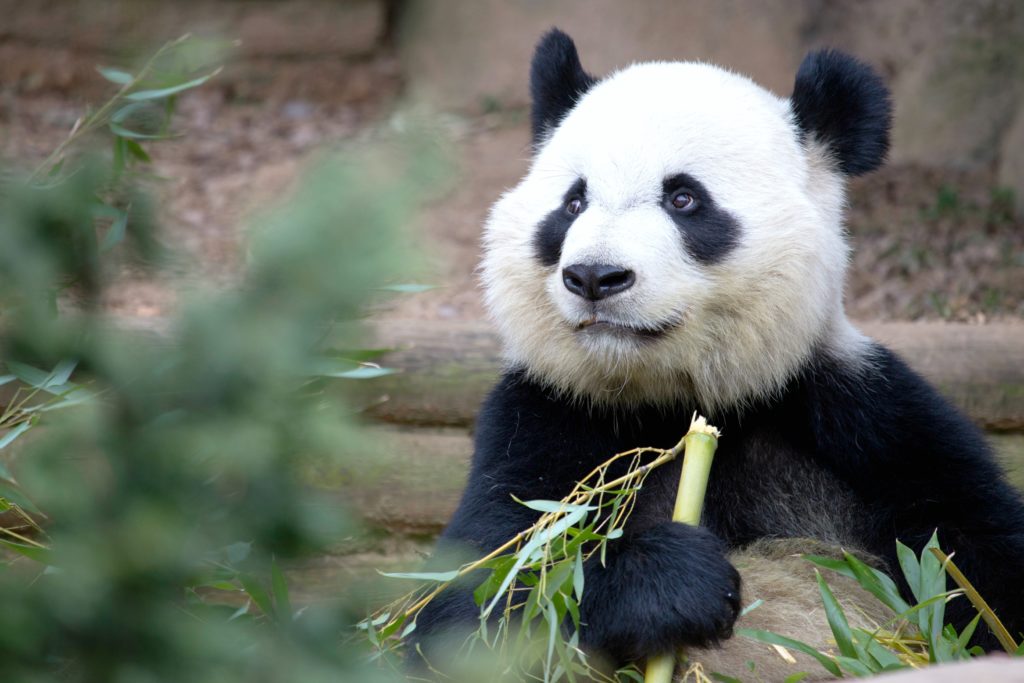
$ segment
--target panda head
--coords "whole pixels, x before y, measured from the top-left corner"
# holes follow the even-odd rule
[[[781,99],[744,77],[705,63],[639,63],[598,81],[583,70],[571,38],[555,29],[540,40],[531,66],[532,126],[535,155],[527,176],[495,204],[485,227],[482,273],[487,307],[500,328],[509,362],[525,369],[531,377],[580,400],[604,404],[687,403],[709,412],[742,405],[777,390],[817,353],[839,355],[853,363],[864,356],[864,341],[847,322],[841,305],[848,254],[842,223],[845,178],[876,169],[886,155],[891,114],[888,92],[879,77],[863,63],[833,50],[810,53],[799,68],[791,97]]]

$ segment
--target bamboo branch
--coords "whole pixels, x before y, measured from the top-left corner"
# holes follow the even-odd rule
[[[190,34],[186,34],[165,44],[147,61],[133,78],[122,86],[103,106],[91,115],[77,119],[68,136],[45,160],[38,165],[28,178],[28,183],[34,182],[44,170],[60,160],[67,149],[77,140],[97,127],[103,124],[115,107],[123,102],[124,97],[143,82],[160,59],[171,50],[179,46],[191,38]]]
[[[536,534],[543,533],[568,512],[570,507],[589,503],[610,492],[629,486],[638,486],[652,470],[673,460],[685,449],[685,437],[670,449],[642,447],[618,453],[588,473],[561,502],[562,506],[559,510],[542,514],[533,525],[517,534],[482,557],[460,567],[451,580],[442,582],[425,593],[414,591],[375,612],[365,622],[372,622],[382,618],[384,622],[380,630],[400,619],[407,621],[414,618],[427,605],[449,586],[468,574],[482,567],[491,560],[509,552],[517,552],[522,546],[523,542]],[[609,481],[602,479],[611,465],[624,458],[634,458],[634,463],[627,473]],[[626,501],[613,517],[609,517],[603,525],[609,529],[619,528],[632,509],[631,503]],[[646,464],[638,464],[639,459],[646,455],[655,453],[656,457]]]
[[[944,569],[964,593],[989,627],[1004,649],[1011,655],[1015,655],[1019,647],[1005,626],[980,594],[956,565],[952,558],[936,547],[931,547],[931,551],[942,564]]]

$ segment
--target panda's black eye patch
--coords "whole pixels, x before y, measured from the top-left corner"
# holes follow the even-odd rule
[[[731,214],[716,204],[704,185],[688,174],[680,173],[665,178],[663,182],[662,206],[680,230],[687,250],[700,262],[711,264],[720,260],[738,243],[739,223]]]
[[[562,247],[566,234],[578,215],[584,212],[587,207],[586,190],[586,179],[580,178],[567,190],[562,199],[562,205],[547,215],[539,224],[534,239],[534,246],[537,257],[545,266],[556,266],[560,261]]]

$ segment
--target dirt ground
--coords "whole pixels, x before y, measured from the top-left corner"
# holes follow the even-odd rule
[[[164,241],[181,253],[176,269],[156,280],[126,266],[107,302],[111,312],[133,318],[157,318],[172,312],[180,286],[203,282],[222,287],[235,281],[243,264],[246,217],[281,198],[312,153],[351,138],[386,119],[394,109],[399,86],[395,81],[378,90],[378,96],[355,104],[296,98],[256,102],[232,97],[229,90],[212,86],[183,98],[176,126],[186,136],[151,146],[156,172],[167,180],[159,183]],[[1012,197],[995,186],[992,173],[898,166],[854,182],[850,194],[849,229],[854,250],[847,300],[852,317],[859,319],[940,319],[977,322],[1024,318],[1024,221],[1012,215]],[[414,232],[426,256],[425,281],[438,287],[423,294],[401,297],[384,315],[408,318],[468,319],[483,315],[474,277],[480,228],[489,205],[525,171],[529,153],[525,111],[504,110],[469,119],[443,119],[460,163],[451,191],[425,208]],[[27,166],[43,158],[68,132],[84,106],[62,94],[8,94],[0,98],[0,157]]]

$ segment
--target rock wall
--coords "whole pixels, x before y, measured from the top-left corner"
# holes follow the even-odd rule
[[[242,40],[238,58],[220,81],[245,99],[300,97],[349,101],[396,94],[389,84],[400,79],[412,97],[443,110],[472,114],[527,105],[526,73],[532,47],[541,33],[556,24],[577,38],[587,67],[600,75],[638,60],[699,59],[719,63],[746,74],[780,94],[788,94],[796,68],[807,49],[829,45],[848,50],[876,65],[889,80],[896,100],[893,162],[990,170],[996,184],[1015,190],[1019,209],[1024,207],[1024,4],[1015,0],[867,0],[839,3],[826,0],[556,0],[183,0],[172,2],[153,0],[0,0],[0,80],[6,90],[27,91],[56,87],[81,94],[83,82],[97,84],[92,67],[101,59],[123,56],[187,31],[211,33]]]
[[[295,97],[342,102],[362,101],[381,94],[393,98],[397,72],[387,49],[391,4],[383,0],[135,0],[0,0],[0,84],[7,90],[25,94],[53,91],[88,99],[106,86],[95,74],[94,65],[105,62],[128,64],[163,42],[189,32],[240,41],[232,61],[217,83],[240,99],[277,100]]]
[[[526,69],[536,37],[555,24],[576,38],[586,68],[599,75],[638,60],[708,60],[749,75],[781,95],[788,95],[796,69],[807,49],[829,46],[848,50],[880,68],[892,87],[896,107],[892,162],[991,170],[1000,185],[1015,189],[1020,209],[1024,204],[1024,4],[1010,0],[866,0],[842,3],[813,0],[746,2],[742,0],[637,0],[627,3],[614,0],[560,0],[552,4],[528,0],[410,0],[402,5],[397,33],[403,72],[411,92],[439,107],[469,112],[505,107],[521,107],[527,104]]]

